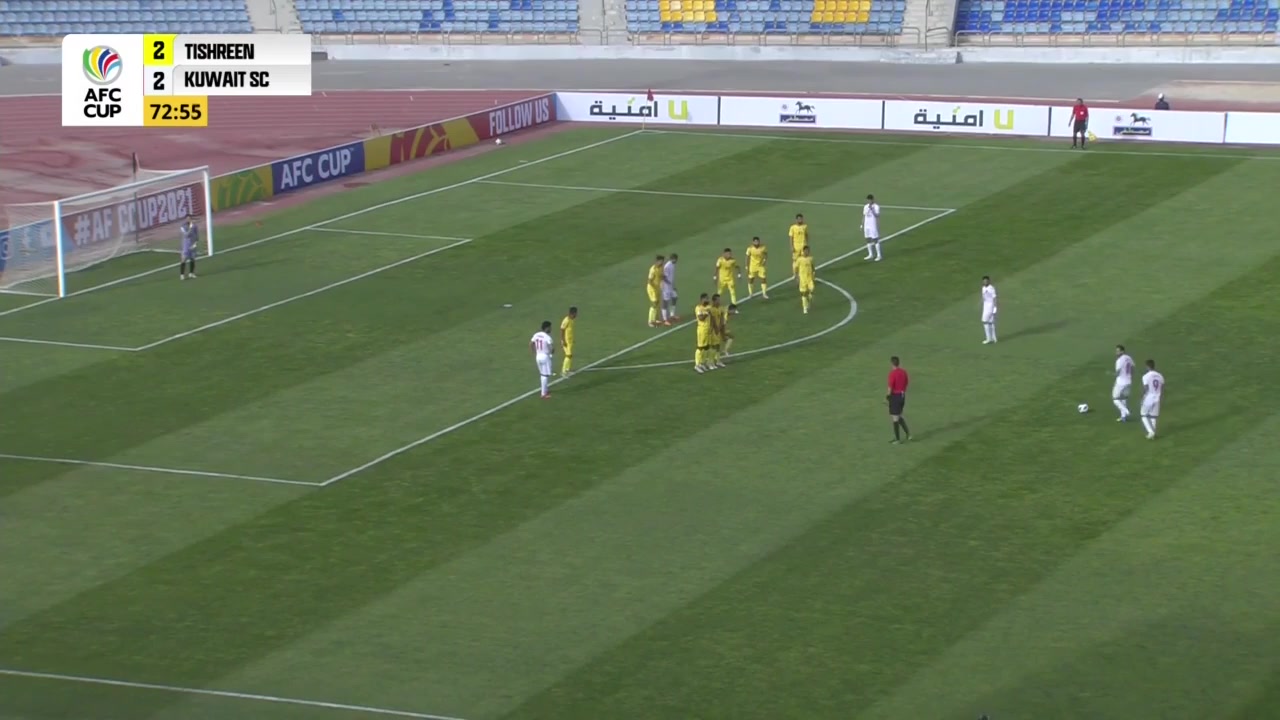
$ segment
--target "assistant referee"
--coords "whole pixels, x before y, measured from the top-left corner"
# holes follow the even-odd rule
[[[905,407],[905,395],[909,382],[908,374],[901,366],[899,356],[893,356],[890,360],[892,367],[888,375],[888,393],[886,397],[894,433],[893,445],[900,443],[911,439],[910,432],[902,415]]]

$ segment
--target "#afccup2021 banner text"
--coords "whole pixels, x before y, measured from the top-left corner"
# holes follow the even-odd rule
[[[727,126],[770,127],[805,127],[835,129],[877,130],[881,128],[884,102],[878,100],[802,97],[763,97],[725,96],[720,98],[720,124]]]
[[[570,92],[556,94],[559,121],[640,124],[713,126],[720,123],[719,116],[720,97],[715,96],[654,93],[651,101],[645,92],[633,93],[593,93]]]
[[[1048,107],[1029,105],[938,102],[895,101],[885,101],[884,130],[893,131],[1028,136],[1045,136],[1049,126],[1050,111]]]

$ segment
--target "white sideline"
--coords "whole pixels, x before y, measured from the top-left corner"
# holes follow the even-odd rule
[[[644,129],[640,132],[647,134],[663,134],[757,139],[840,144],[893,146],[942,147],[962,150],[978,150],[1043,153],[1070,153],[1076,155],[1088,155],[1078,150],[1065,148],[967,144],[959,141],[964,137],[952,138],[952,142],[920,142],[824,137],[806,137],[800,134],[790,135],[777,135],[749,133]],[[1109,149],[1096,154],[1105,155],[1155,157],[1201,158],[1280,161],[1280,155],[1255,155],[1216,153],[1183,153],[1171,151],[1139,151]],[[1045,139],[1038,136],[1023,136],[1009,139]],[[898,134],[891,131],[867,131],[882,134]]]
[[[856,299],[844,288],[821,278],[815,278],[816,282],[828,286],[846,298],[849,304],[849,310],[845,317],[836,323],[822,330],[803,337],[759,348],[736,352],[728,356],[734,360],[750,356],[769,352],[806,343],[830,334],[850,324],[856,317],[858,310]],[[591,368],[593,372],[639,370],[690,365],[688,359],[627,365],[602,366]],[[759,293],[748,296],[748,299],[759,296]]]
[[[216,478],[247,480],[270,483],[316,487],[321,483],[229,473],[150,466],[37,456],[4,453],[0,453],[0,459],[27,461],[119,469],[146,472]]]
[[[341,481],[409,451],[499,412],[523,400],[540,394],[540,389],[533,389],[510,399],[491,408],[384,454],[370,461],[332,477],[319,484],[323,487]],[[693,321],[687,321],[657,333],[643,340],[582,367],[579,373],[588,371],[690,326]],[[882,238],[881,242],[887,242],[930,223],[953,214],[954,209],[940,209],[939,213]],[[816,269],[822,269],[866,250],[864,245],[856,249],[819,264]],[[550,385],[556,385],[565,380],[561,377],[551,381]],[[789,277],[776,284],[780,285],[794,279]]]
[[[321,287],[246,311],[235,315],[134,348],[134,351],[144,351],[230,323],[302,299],[316,295],[327,291],[421,259],[442,252],[470,243],[472,239],[465,239],[448,245],[430,250]]]
[[[26,671],[4,668],[0,668],[0,675],[14,677],[156,691],[180,694],[216,697],[239,700],[264,702],[363,713],[372,715],[411,718],[419,720],[463,720],[455,717],[367,706],[310,700],[277,696],[127,681],[93,677]]]
[[[798,200],[780,198],[703,193],[617,188],[609,188],[495,181],[480,181],[479,184],[573,191],[632,194],[677,197],[765,202],[784,204],[861,208],[864,204],[830,201]],[[942,212],[949,208],[883,205],[882,208],[912,211]]]
[[[449,185],[394,199],[316,223],[280,233],[229,248],[218,252],[215,257],[330,225],[337,222],[395,205],[463,187],[529,167],[596,148],[643,133],[643,129],[630,132],[534,160],[523,162],[514,166]],[[172,266],[163,266],[67,294],[67,298],[86,294],[161,272],[173,271]],[[60,299],[55,296],[29,304],[0,312],[0,317],[31,309]]]
[[[458,241],[467,239],[458,237],[391,232],[360,230],[354,230],[339,228],[333,228],[324,227],[313,229],[318,232],[325,232],[339,234],[358,235],[414,239],[429,240]]]

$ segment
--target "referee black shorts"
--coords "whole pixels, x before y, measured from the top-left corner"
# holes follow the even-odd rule
[[[892,394],[888,396],[889,414],[893,416],[899,416],[903,413],[905,405],[905,394]]]
[[[1087,124],[1088,124],[1086,120],[1077,120],[1074,124],[1074,132],[1079,133],[1083,133],[1087,131]]]

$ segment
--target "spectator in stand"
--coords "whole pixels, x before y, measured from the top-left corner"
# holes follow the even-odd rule
[[[1160,93],[1157,98],[1154,108],[1156,110],[1170,110],[1170,106],[1166,99],[1164,94]]]

